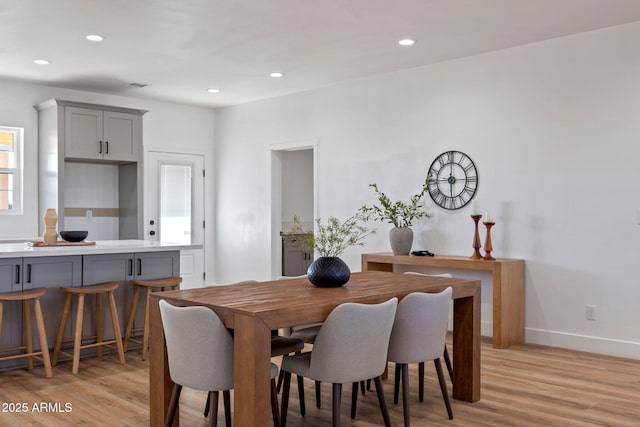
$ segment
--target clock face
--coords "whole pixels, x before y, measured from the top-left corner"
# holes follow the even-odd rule
[[[474,162],[464,153],[457,151],[448,151],[438,156],[431,164],[429,171],[432,181],[429,189],[429,193],[434,202],[439,206],[448,210],[454,210],[459,209],[468,204],[475,194],[478,186],[478,175]]]

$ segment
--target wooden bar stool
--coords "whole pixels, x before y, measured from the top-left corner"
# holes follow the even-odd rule
[[[109,346],[115,344],[118,354],[120,363],[125,365],[125,359],[121,336],[120,327],[118,319],[114,291],[119,286],[117,282],[108,282],[89,286],[77,287],[61,287],[60,289],[67,294],[57,334],[53,358],[53,366],[57,364],[59,353],[71,357],[73,361],[72,370],[74,374],[78,374],[80,354],[82,349],[98,347],[98,357],[102,357],[102,346]],[[96,336],[82,337],[83,324],[84,302],[86,295],[96,295]],[[78,305],[77,309],[75,330],[73,339],[64,340],[64,341],[74,341],[73,351],[73,355],[61,351],[61,347],[66,323],[71,307],[71,300],[73,296],[78,296]],[[102,294],[107,294],[109,302],[114,335],[114,340],[103,341],[102,320]],[[97,342],[83,345],[82,341],[88,339],[95,339]]]
[[[170,277],[161,279],[147,280],[132,280],[130,283],[135,287],[128,319],[125,330],[124,343],[124,350],[127,352],[129,340],[142,345],[142,360],[146,360],[148,354],[149,342],[149,294],[157,290],[163,291],[169,289],[173,290],[177,288],[182,281],[182,277]],[[142,328],[133,328],[137,309],[140,291],[142,289],[146,290],[144,313],[144,322]],[[133,333],[142,331],[142,340],[133,338]]]
[[[22,353],[0,357],[0,361],[21,358],[27,358],[28,369],[33,370],[33,358],[43,361],[45,372],[47,378],[52,378],[52,371],[47,340],[43,318],[40,301],[40,297],[46,293],[48,289],[42,288],[37,288],[28,290],[2,294],[0,294],[0,335],[2,329],[3,303],[10,301],[23,301],[24,321],[23,329],[25,337],[26,345],[17,347],[0,350],[1,353],[20,351]],[[41,350],[34,352],[33,348],[31,318],[29,301],[33,301],[34,307],[34,312]]]

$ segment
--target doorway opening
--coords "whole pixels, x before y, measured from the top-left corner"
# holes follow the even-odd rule
[[[283,238],[283,234],[289,232],[293,225],[293,216],[297,216],[304,229],[312,232],[316,215],[317,179],[316,154],[318,145],[314,142],[302,142],[292,144],[280,145],[272,147],[272,198],[271,202],[272,212],[272,279],[285,275],[294,275],[306,273],[306,266],[313,261],[313,254],[306,253],[301,246],[292,247]]]

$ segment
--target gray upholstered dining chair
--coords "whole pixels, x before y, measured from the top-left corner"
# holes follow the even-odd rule
[[[365,304],[349,303],[341,304],[332,311],[323,324],[316,338],[312,351],[285,357],[281,367],[285,373],[282,401],[281,421],[284,427],[286,422],[291,375],[292,373],[318,381],[332,383],[333,427],[340,426],[341,391],[343,383],[357,383],[374,377],[377,393],[385,425],[390,427],[390,420],[382,386],[381,378],[386,366],[386,357],[397,305],[396,297],[379,304]]]
[[[453,367],[446,344],[445,342],[443,357],[447,368],[450,379],[453,383]],[[435,277],[439,277],[452,278],[452,275],[448,273],[434,274],[428,274],[416,272],[405,272],[405,274],[414,275],[421,275]],[[398,369],[395,373],[394,403],[398,404],[398,393],[399,375],[400,373]],[[424,362],[419,364],[419,375],[422,380],[420,384],[423,384],[424,372]],[[420,388],[420,399],[422,399],[423,394],[422,389],[424,388]]]
[[[404,415],[404,427],[410,426],[410,418],[408,372],[408,364],[433,360],[448,414],[449,419],[454,419],[440,360],[444,348],[452,291],[450,287],[437,294],[427,293],[413,293],[408,295],[399,303],[390,339],[388,353],[388,360],[396,363],[396,367],[400,366],[401,372]],[[419,401],[423,400],[422,393]],[[420,378],[422,385],[424,380]]]
[[[209,419],[209,425],[216,427],[219,391],[223,390],[226,426],[231,426],[230,392],[234,384],[234,345],[233,338],[220,319],[211,309],[204,307],[176,307],[161,299],[159,304],[165,336],[171,380],[175,383],[172,392],[168,411],[165,421],[165,426],[173,425],[180,394],[183,386],[199,390],[208,391],[208,403],[212,409]],[[278,410],[277,395],[275,391],[275,381],[278,371],[277,365],[271,363],[271,402],[274,427],[279,426],[280,422]]]

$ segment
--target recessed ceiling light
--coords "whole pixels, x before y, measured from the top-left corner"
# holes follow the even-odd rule
[[[102,36],[94,34],[89,34],[91,35],[86,35],[85,38],[90,41],[96,41],[94,42],[102,41],[104,38]]]
[[[210,88],[206,90],[210,93],[219,93],[220,91],[220,89],[214,88]]]
[[[284,76],[284,73],[280,72],[272,72],[268,75],[272,76],[270,77],[279,78]]]
[[[403,39],[398,41],[398,44],[402,46],[410,46],[414,44],[415,44],[415,40],[411,39]]]
[[[33,61],[35,64],[42,65],[47,65],[51,63],[49,60],[43,59],[37,59]]]

